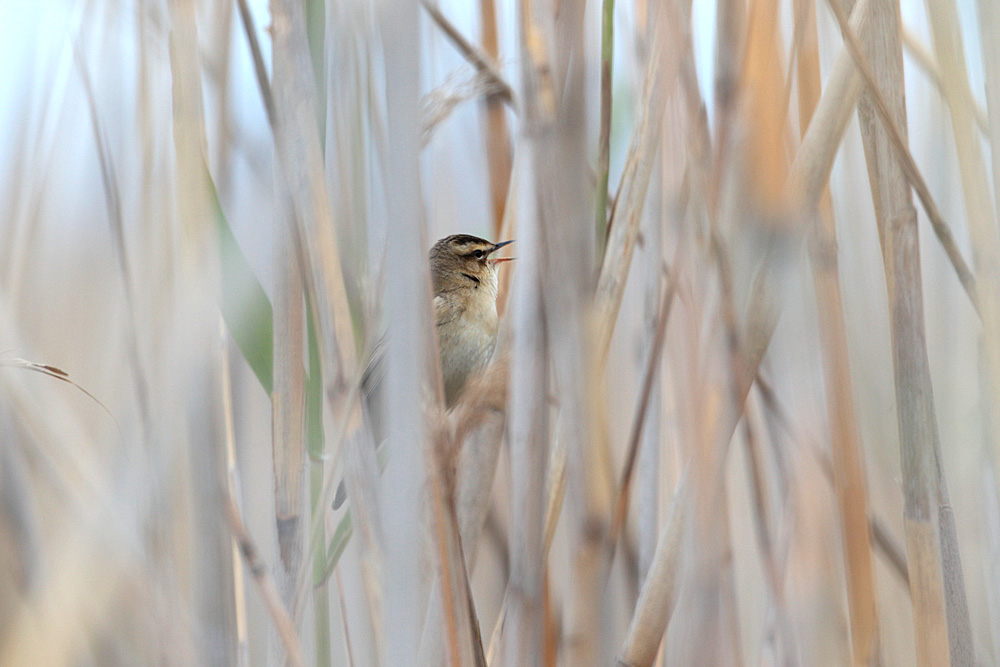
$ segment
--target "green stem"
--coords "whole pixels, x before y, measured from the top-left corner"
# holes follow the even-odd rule
[[[309,375],[307,385],[307,439],[310,458],[310,492],[312,513],[322,512],[326,509],[320,506],[324,474],[323,456],[322,387],[317,338],[311,309],[307,309],[308,321]],[[316,666],[328,667],[332,664],[331,647],[329,595],[324,574],[327,562],[326,551],[325,525],[321,521],[319,538],[312,553],[315,644]]]
[[[596,210],[596,243],[598,263],[602,260],[606,246],[610,143],[612,103],[612,80],[614,39],[613,26],[614,0],[603,0],[602,21],[600,113],[600,128],[598,152],[597,201]]]
[[[326,148],[326,112],[327,102],[325,70],[325,4],[323,0],[306,0],[306,25],[309,48],[317,94],[317,119],[320,132],[321,148],[325,154]]]

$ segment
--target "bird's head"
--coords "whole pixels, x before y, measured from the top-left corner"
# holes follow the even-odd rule
[[[494,257],[490,256],[501,248],[514,241],[507,241],[495,244],[471,235],[460,234],[446,237],[434,244],[429,253],[429,257],[434,293],[466,288],[472,289],[487,288],[495,294],[497,287],[497,268],[500,263],[514,259]]]

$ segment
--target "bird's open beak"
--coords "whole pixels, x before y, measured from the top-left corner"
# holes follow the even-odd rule
[[[502,258],[492,258],[488,260],[491,264],[495,265],[504,262],[511,261],[516,258],[510,257],[504,257]],[[503,247],[508,245],[514,242],[514,240],[510,240],[495,244],[493,248],[490,252],[491,254],[495,252]]]

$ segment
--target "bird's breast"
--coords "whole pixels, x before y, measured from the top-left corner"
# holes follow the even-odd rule
[[[494,302],[487,307],[470,307],[462,308],[458,316],[444,321],[437,326],[446,404],[452,405],[469,377],[482,369],[488,362],[494,350],[497,330],[497,315]]]

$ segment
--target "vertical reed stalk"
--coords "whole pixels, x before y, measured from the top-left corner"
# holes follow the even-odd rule
[[[833,455],[833,481],[838,504],[847,586],[853,660],[855,665],[869,665],[879,661],[878,625],[873,558],[868,523],[867,487],[863,465],[863,454],[857,430],[838,268],[836,224],[829,189],[824,187],[815,219],[810,246],[823,358],[831,448]],[[798,81],[800,126],[804,134],[820,97],[820,80],[816,18],[813,6],[796,2],[796,22],[803,22],[804,30],[798,53]]]
[[[226,462],[225,497],[235,504],[239,497],[239,485],[235,439],[235,426],[233,416],[232,380],[229,359],[229,352],[224,322],[220,316],[221,389],[223,416],[225,435]],[[239,667],[248,667],[250,660],[247,630],[247,610],[244,584],[244,571],[239,542],[234,535],[232,539],[232,560],[236,639],[237,647],[235,664]]]
[[[284,604],[292,609],[296,577],[302,564],[304,527],[309,522],[305,512],[304,480],[306,471],[305,414],[305,371],[303,365],[304,343],[304,317],[301,274],[285,223],[275,225],[273,240],[275,273],[273,335],[274,388],[271,396],[272,412],[272,444],[275,480],[275,516],[283,573],[279,583]],[[286,219],[292,214],[285,208]]]
[[[309,461],[309,477],[310,509],[312,515],[325,518],[326,508],[323,499],[324,465],[323,451],[324,439],[322,419],[322,384],[319,351],[314,318],[307,316],[308,352],[309,369],[306,390],[305,422]],[[332,647],[330,607],[328,579],[326,575],[326,521],[322,520],[316,542],[311,551],[315,650],[315,664],[319,667],[329,667],[332,662]]]
[[[276,159],[281,176],[279,180],[292,204],[294,227],[287,232],[293,240],[304,267],[304,283],[307,295],[316,313],[320,336],[320,352],[326,397],[336,418],[359,422],[357,416],[348,417],[348,384],[355,371],[355,343],[329,195],[327,191],[319,129],[316,121],[317,93],[311,70],[305,19],[305,7],[291,0],[272,0],[273,70],[272,74],[274,102],[273,129]]]
[[[802,209],[810,211],[816,209],[828,182],[834,159],[863,86],[852,57],[847,48],[841,48],[820,99],[816,106],[790,169],[789,183],[800,193]],[[871,29],[869,0],[856,0],[850,15],[850,25],[855,34],[864,39]]]
[[[367,443],[361,407],[357,401],[354,323],[349,305],[326,178],[321,140],[316,111],[318,107],[316,84],[312,72],[304,4],[292,0],[272,0],[272,12],[274,113],[271,118],[278,174],[278,200],[291,203],[293,225],[286,230],[302,268],[306,300],[316,324],[323,398],[339,434],[331,451],[324,446],[326,456],[336,456],[340,443],[347,439],[350,447],[362,447]],[[380,558],[372,557],[371,538],[363,541],[366,550],[364,587],[369,599],[369,612],[378,619],[380,614],[372,572],[379,572]],[[291,609],[298,620],[305,603],[307,587],[315,576],[313,568],[299,568],[295,586],[295,599]],[[324,511],[317,511],[310,517],[307,553],[319,554],[317,543],[322,544]],[[371,524],[369,513],[356,518],[355,531],[367,536],[380,534],[381,526]],[[325,507],[331,498],[328,473],[324,471],[324,482],[315,505]]]
[[[539,5],[534,0],[522,0],[519,4],[520,45],[523,56],[524,108],[522,151],[528,151],[531,170],[525,174],[521,197],[526,215],[519,227],[528,262],[514,283],[510,423],[512,516],[524,529],[511,540],[511,576],[509,586],[509,610],[502,654],[507,665],[543,665],[544,607],[543,583],[545,568],[543,537],[545,474],[549,447],[547,413],[544,403],[547,381],[547,343],[545,334],[543,300],[543,225],[552,223],[543,214],[544,187],[540,177],[545,134],[551,132],[558,102],[551,77],[546,39],[538,22]]]
[[[598,352],[601,356],[600,365],[604,366],[622,301],[638,236],[656,152],[659,145],[666,102],[676,83],[680,57],[677,48],[670,47],[682,41],[687,33],[678,31],[681,13],[674,2],[670,2],[657,12],[657,19],[652,28],[653,36],[643,84],[641,112],[636,118],[610,222],[606,249],[603,256],[595,297],[598,321]]]
[[[318,126],[320,130],[321,146],[325,146],[325,132],[327,124],[326,65],[327,59],[326,55],[325,0],[305,0],[306,8],[305,18],[306,24],[306,31],[313,76],[316,83],[317,97],[316,113]]]
[[[968,83],[968,75],[957,11],[954,3],[947,0],[932,0],[927,3],[928,15],[932,29],[936,58],[941,70],[942,92],[949,105],[951,123],[961,178],[965,214],[968,224],[977,289],[978,307],[982,324],[982,344],[977,347],[977,353],[985,357],[986,376],[980,387],[987,394],[982,404],[987,425],[992,428],[993,462],[995,469],[1000,469],[1000,418],[1000,236],[990,191],[990,184],[975,118],[975,106]],[[994,107],[999,101],[997,92],[990,90],[998,83],[991,78],[997,76],[996,63],[990,63],[988,52],[984,50],[984,65],[987,71],[987,94]],[[956,610],[957,618],[948,617],[950,623],[968,623],[968,609]],[[993,168],[1000,164],[996,154],[1000,152],[1000,144],[993,143]],[[991,138],[1000,137],[1000,130],[991,129]],[[993,185],[1000,184],[1000,178],[994,170]],[[983,23],[988,30],[992,26],[988,16]],[[985,48],[990,36],[987,32],[982,38]],[[971,635],[971,627],[965,634]]]
[[[918,665],[945,665],[959,657],[958,645],[948,646],[956,629],[951,624],[945,581],[948,553],[957,554],[957,545],[949,545],[941,524],[945,493],[940,475],[940,451],[926,346],[917,223],[906,176],[890,146],[888,136],[875,111],[870,91],[859,102],[858,112],[882,249],[891,315],[890,322],[904,489],[904,512]],[[891,114],[891,118],[905,138],[906,127],[898,4],[893,0],[872,1],[872,30],[860,40],[878,86]],[[836,3],[830,3],[844,27],[843,12]],[[844,35],[848,43],[855,38],[848,30]]]
[[[279,583],[283,604],[294,613],[296,606],[296,583],[302,570],[307,531],[311,515],[306,510],[304,486],[307,469],[305,431],[306,406],[304,356],[305,317],[303,305],[303,273],[291,231],[295,226],[296,210],[282,185],[287,180],[279,168],[280,160],[275,160],[275,192],[282,193],[279,197],[279,217],[272,231],[275,274],[273,336],[272,446],[275,478],[275,512],[280,554],[283,567]],[[283,89],[281,33],[276,31],[275,38],[272,90]],[[281,25],[281,13],[277,7],[275,17],[276,25]],[[281,116],[276,108],[272,123]]]
[[[982,344],[977,347],[977,355],[984,355],[989,379],[980,387],[987,392],[989,411],[982,416],[988,427],[993,427],[993,440],[997,438],[1000,394],[1000,236],[990,196],[990,187],[975,118],[975,105],[971,97],[964,51],[956,6],[951,0],[932,0],[927,4],[937,58],[942,72],[943,93],[948,100],[961,177],[965,215],[968,221],[976,277],[978,310],[982,324]],[[957,529],[939,452],[936,460],[940,499],[939,510],[950,650],[953,664],[974,664],[975,658],[972,628],[958,543]],[[1000,464],[1000,448],[994,448],[994,465]]]
[[[521,18],[524,64],[526,131],[534,143],[535,197],[540,232],[538,239],[546,340],[567,441],[567,491],[573,508],[570,545],[571,556],[570,577],[572,582],[566,606],[564,657],[571,664],[584,666],[598,663],[602,632],[600,620],[603,586],[600,574],[603,547],[609,512],[611,479],[605,458],[604,404],[598,370],[604,361],[596,353],[592,308],[593,259],[595,251],[593,227],[579,223],[587,217],[585,138],[580,130],[586,125],[584,86],[586,62],[583,37],[583,1],[562,2],[556,14],[549,2],[523,1]]]
[[[512,318],[513,330],[509,435],[511,476],[511,519],[520,529],[511,536],[510,549],[511,572],[508,592],[509,608],[504,636],[503,655],[507,666],[540,665],[543,646],[543,615],[542,583],[544,576],[543,524],[545,508],[545,484],[549,445],[546,435],[550,432],[544,398],[547,392],[546,345],[542,305],[539,242],[541,218],[529,213],[520,223],[524,263],[514,283],[515,294],[512,298]],[[528,203],[535,199],[530,179],[525,179]],[[531,143],[525,142],[527,151],[536,152]],[[529,106],[529,119],[534,110]]]
[[[980,382],[983,394],[981,401],[988,421],[986,425],[987,442],[993,445],[993,463],[992,470],[984,474],[985,497],[988,504],[985,510],[988,538],[987,583],[992,592],[988,599],[991,618],[991,633],[994,656],[1000,655],[1000,507],[997,490],[1000,465],[1000,416],[996,413],[996,403],[985,405],[995,394],[999,386],[994,376],[992,386],[993,392],[987,391],[985,385],[989,382],[984,377]],[[991,144],[992,170],[995,212],[1000,213],[1000,148],[1000,100],[1000,4],[986,0],[978,0],[977,5],[980,27],[980,41],[984,66],[988,121],[988,134]]]
[[[1000,146],[1000,5],[988,0],[977,0],[977,6],[980,23],[980,41],[984,66],[988,121],[988,134],[992,146]],[[995,211],[1000,213],[1000,150],[991,150]],[[996,439],[995,445],[1000,448],[1000,439]],[[1000,454],[994,459],[1000,462]],[[1000,423],[999,419],[994,423]]]
[[[610,143],[613,85],[614,25],[614,0],[602,0],[601,29],[600,101],[599,136],[597,160],[596,223],[597,255],[598,259],[603,258],[607,234],[607,209],[610,151]]]
[[[174,288],[181,294],[198,293],[202,298],[192,300],[179,309],[180,316],[192,319],[191,340],[203,354],[201,371],[185,376],[186,400],[208,406],[204,414],[191,421],[192,434],[182,439],[176,453],[184,492],[175,516],[185,521],[170,538],[177,549],[177,558],[197,624],[202,628],[197,645],[200,662],[233,662],[235,647],[231,540],[218,529],[225,521],[219,502],[195,508],[198,499],[218,499],[225,480],[224,426],[221,419],[221,364],[216,340],[215,311],[219,293],[219,272],[214,221],[211,214],[206,135],[194,0],[172,0],[169,5],[174,144],[176,160],[176,202],[180,231],[180,254]],[[190,553],[181,556],[182,532],[193,536]]]
[[[618,659],[619,667],[647,667],[653,664],[674,609],[684,531],[690,509],[689,482],[686,472],[675,491],[671,509],[661,531],[648,576],[643,584],[639,599]]]
[[[429,317],[429,283],[424,253],[414,252],[395,253],[386,268],[385,310],[389,313],[387,337],[386,412],[389,456],[382,491],[386,562],[383,581],[385,665],[406,665],[418,654],[422,613],[425,605],[420,586],[421,564],[422,488],[425,477],[426,426],[422,410],[425,370],[424,358],[432,348]],[[387,130],[388,149],[385,175],[389,188],[387,194],[388,232],[392,247],[414,249],[426,247],[421,214],[418,169],[419,146],[418,105],[420,38],[417,4],[403,0],[379,4],[377,18],[385,51]]]
[[[507,124],[505,104],[500,94],[492,93],[485,98],[486,116],[485,134],[493,217],[493,239],[500,242],[505,209],[511,177],[512,160],[509,130]],[[496,8],[494,0],[480,0],[481,39],[484,52],[494,63],[498,62],[499,51]]]

